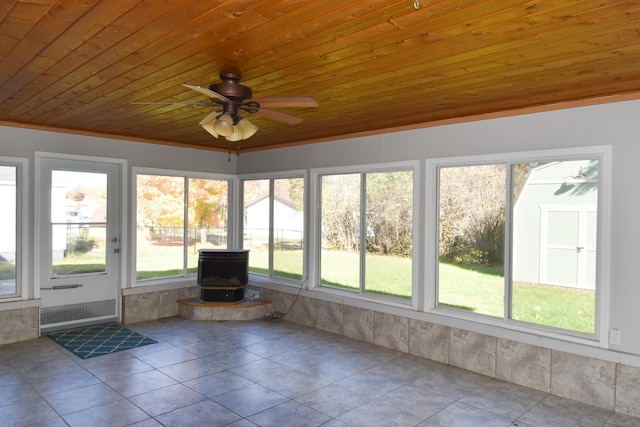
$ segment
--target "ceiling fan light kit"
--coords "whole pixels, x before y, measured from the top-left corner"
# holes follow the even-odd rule
[[[175,104],[205,106],[216,106],[221,108],[209,114],[198,123],[203,129],[215,138],[224,137],[229,141],[236,142],[250,138],[257,132],[258,127],[239,114],[240,110],[249,114],[254,114],[270,120],[278,121],[287,125],[294,125],[302,122],[301,118],[285,113],[263,107],[295,107],[299,108],[318,107],[318,103],[313,98],[305,96],[281,97],[272,97],[253,99],[252,89],[239,83],[241,78],[237,72],[224,71],[219,74],[221,82],[212,84],[208,88],[200,86],[184,83],[182,85],[208,97],[210,102],[137,102],[133,104]]]
[[[234,118],[227,113],[219,114],[219,112],[214,112],[209,115],[199,123],[207,132],[216,138],[223,136],[230,141],[238,141],[247,139],[254,135],[257,131],[258,127],[245,118],[238,114]]]
[[[239,114],[239,110],[250,114],[255,114],[268,119],[278,121],[288,125],[293,125],[302,122],[301,118],[266,108],[261,108],[261,104],[271,107],[317,107],[318,103],[313,98],[301,96],[297,97],[277,97],[257,99],[253,99],[252,89],[239,83],[241,78],[239,74],[232,72],[221,72],[220,77],[221,82],[212,84],[208,88],[186,83],[182,85],[196,91],[208,97],[212,105],[222,107],[222,111],[215,111],[206,116],[199,124],[210,134],[216,138],[223,136],[229,141],[235,142],[248,139],[257,132],[258,127]]]

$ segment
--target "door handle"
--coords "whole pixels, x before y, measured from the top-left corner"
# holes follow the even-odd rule
[[[67,285],[58,285],[51,287],[41,288],[41,290],[57,290],[72,289],[79,288],[83,286],[82,284],[71,284]]]

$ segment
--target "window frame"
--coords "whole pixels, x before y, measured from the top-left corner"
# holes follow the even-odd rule
[[[424,298],[425,312],[468,321],[579,343],[606,348],[608,344],[610,288],[610,261],[611,245],[610,241],[611,215],[612,147],[608,145],[595,146],[483,155],[428,159],[426,163],[426,186],[428,193],[425,204],[426,219],[425,236],[427,247],[425,253],[425,262],[428,267],[425,273],[426,292]],[[451,167],[474,166],[503,163],[508,165],[520,163],[534,162],[579,160],[596,158],[599,162],[598,183],[597,251],[596,257],[595,321],[594,334],[588,334],[528,323],[507,318],[511,308],[511,291],[505,297],[503,318],[494,317],[438,306],[439,232],[439,187],[438,176],[440,168]],[[511,275],[512,261],[512,212],[511,199],[507,198],[507,206],[505,231],[505,289],[512,288]],[[506,193],[511,194],[509,187]],[[507,183],[511,185],[509,176]]]
[[[235,200],[237,200],[235,187],[236,183],[235,176],[226,174],[211,173],[143,167],[133,167],[131,183],[132,207],[131,234],[132,238],[131,277],[132,287],[144,287],[184,281],[192,281],[197,275],[188,273],[187,260],[187,254],[188,246],[184,246],[183,259],[183,275],[177,276],[137,280],[137,210],[138,202],[137,179],[138,175],[154,175],[168,177],[180,177],[186,182],[190,179],[200,179],[224,181],[228,182],[227,195],[227,247],[232,248],[237,240],[234,232],[236,228],[235,223],[236,213]],[[184,229],[188,228],[188,204],[184,206]],[[188,190],[184,195],[185,203],[188,199]]]
[[[28,245],[29,239],[28,219],[25,214],[28,212],[28,160],[24,158],[2,156],[0,159],[0,166],[16,167],[16,186],[15,191],[16,197],[15,201],[16,205],[15,213],[16,217],[15,231],[16,233],[15,240],[15,293],[0,296],[0,303],[15,301],[28,300],[28,290],[27,286],[28,268],[27,264],[28,256]]]
[[[422,292],[418,284],[419,272],[419,259],[421,259],[420,224],[420,194],[422,190],[419,160],[404,161],[311,169],[310,199],[315,207],[310,213],[310,261],[310,288],[318,292],[375,303],[382,303],[386,305],[417,310],[420,305]],[[321,231],[322,214],[321,209],[322,199],[321,188],[323,176],[351,174],[369,174],[401,171],[411,171],[413,175],[412,237],[411,274],[411,298],[392,297],[366,292],[366,284],[362,284],[362,274],[360,278],[359,291],[344,290],[321,285],[321,247],[322,242]],[[366,267],[361,262],[366,255],[366,248],[360,248],[360,270]],[[360,188],[360,200],[367,197],[362,191],[367,189]]]
[[[244,241],[244,207],[245,203],[244,196],[244,182],[265,180],[269,181],[269,236],[268,275],[264,275],[250,272],[251,281],[262,282],[267,282],[299,287],[308,281],[309,273],[309,241],[308,202],[309,198],[308,183],[309,182],[307,170],[292,170],[288,171],[238,175],[238,191],[239,195],[238,200],[238,247],[243,247]],[[303,216],[304,220],[303,229],[302,257],[303,261],[301,280],[288,279],[283,277],[274,276],[274,201],[275,197],[274,182],[281,179],[295,179],[303,179]]]

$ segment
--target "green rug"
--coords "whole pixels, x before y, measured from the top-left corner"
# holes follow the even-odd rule
[[[157,343],[158,342],[145,336],[114,323],[103,325],[98,325],[46,334],[48,337],[57,343],[78,356],[83,359],[109,354],[146,345]]]

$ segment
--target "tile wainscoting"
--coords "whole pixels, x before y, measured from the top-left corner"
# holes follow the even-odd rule
[[[296,296],[292,294],[260,287],[260,296],[273,302],[275,310],[285,312],[291,308],[285,320],[302,324],[454,366],[491,377],[628,415],[640,417],[640,368],[573,354],[423,321],[308,297],[300,296],[293,306]]]
[[[285,319],[294,322],[450,365],[498,379],[632,416],[640,417],[640,368],[573,354],[451,327],[318,299],[293,294],[259,287],[260,297],[272,301],[274,311],[286,312],[291,308]],[[179,289],[141,293],[123,296],[123,323],[134,323],[180,315],[177,300],[198,297],[197,286]]]
[[[38,338],[39,334],[39,308],[35,305],[34,307],[20,308],[0,311],[0,345]]]
[[[198,288],[195,286],[183,288],[175,289],[131,294],[122,296],[122,323],[129,324],[141,322],[176,316],[180,315],[178,300],[198,297]]]

